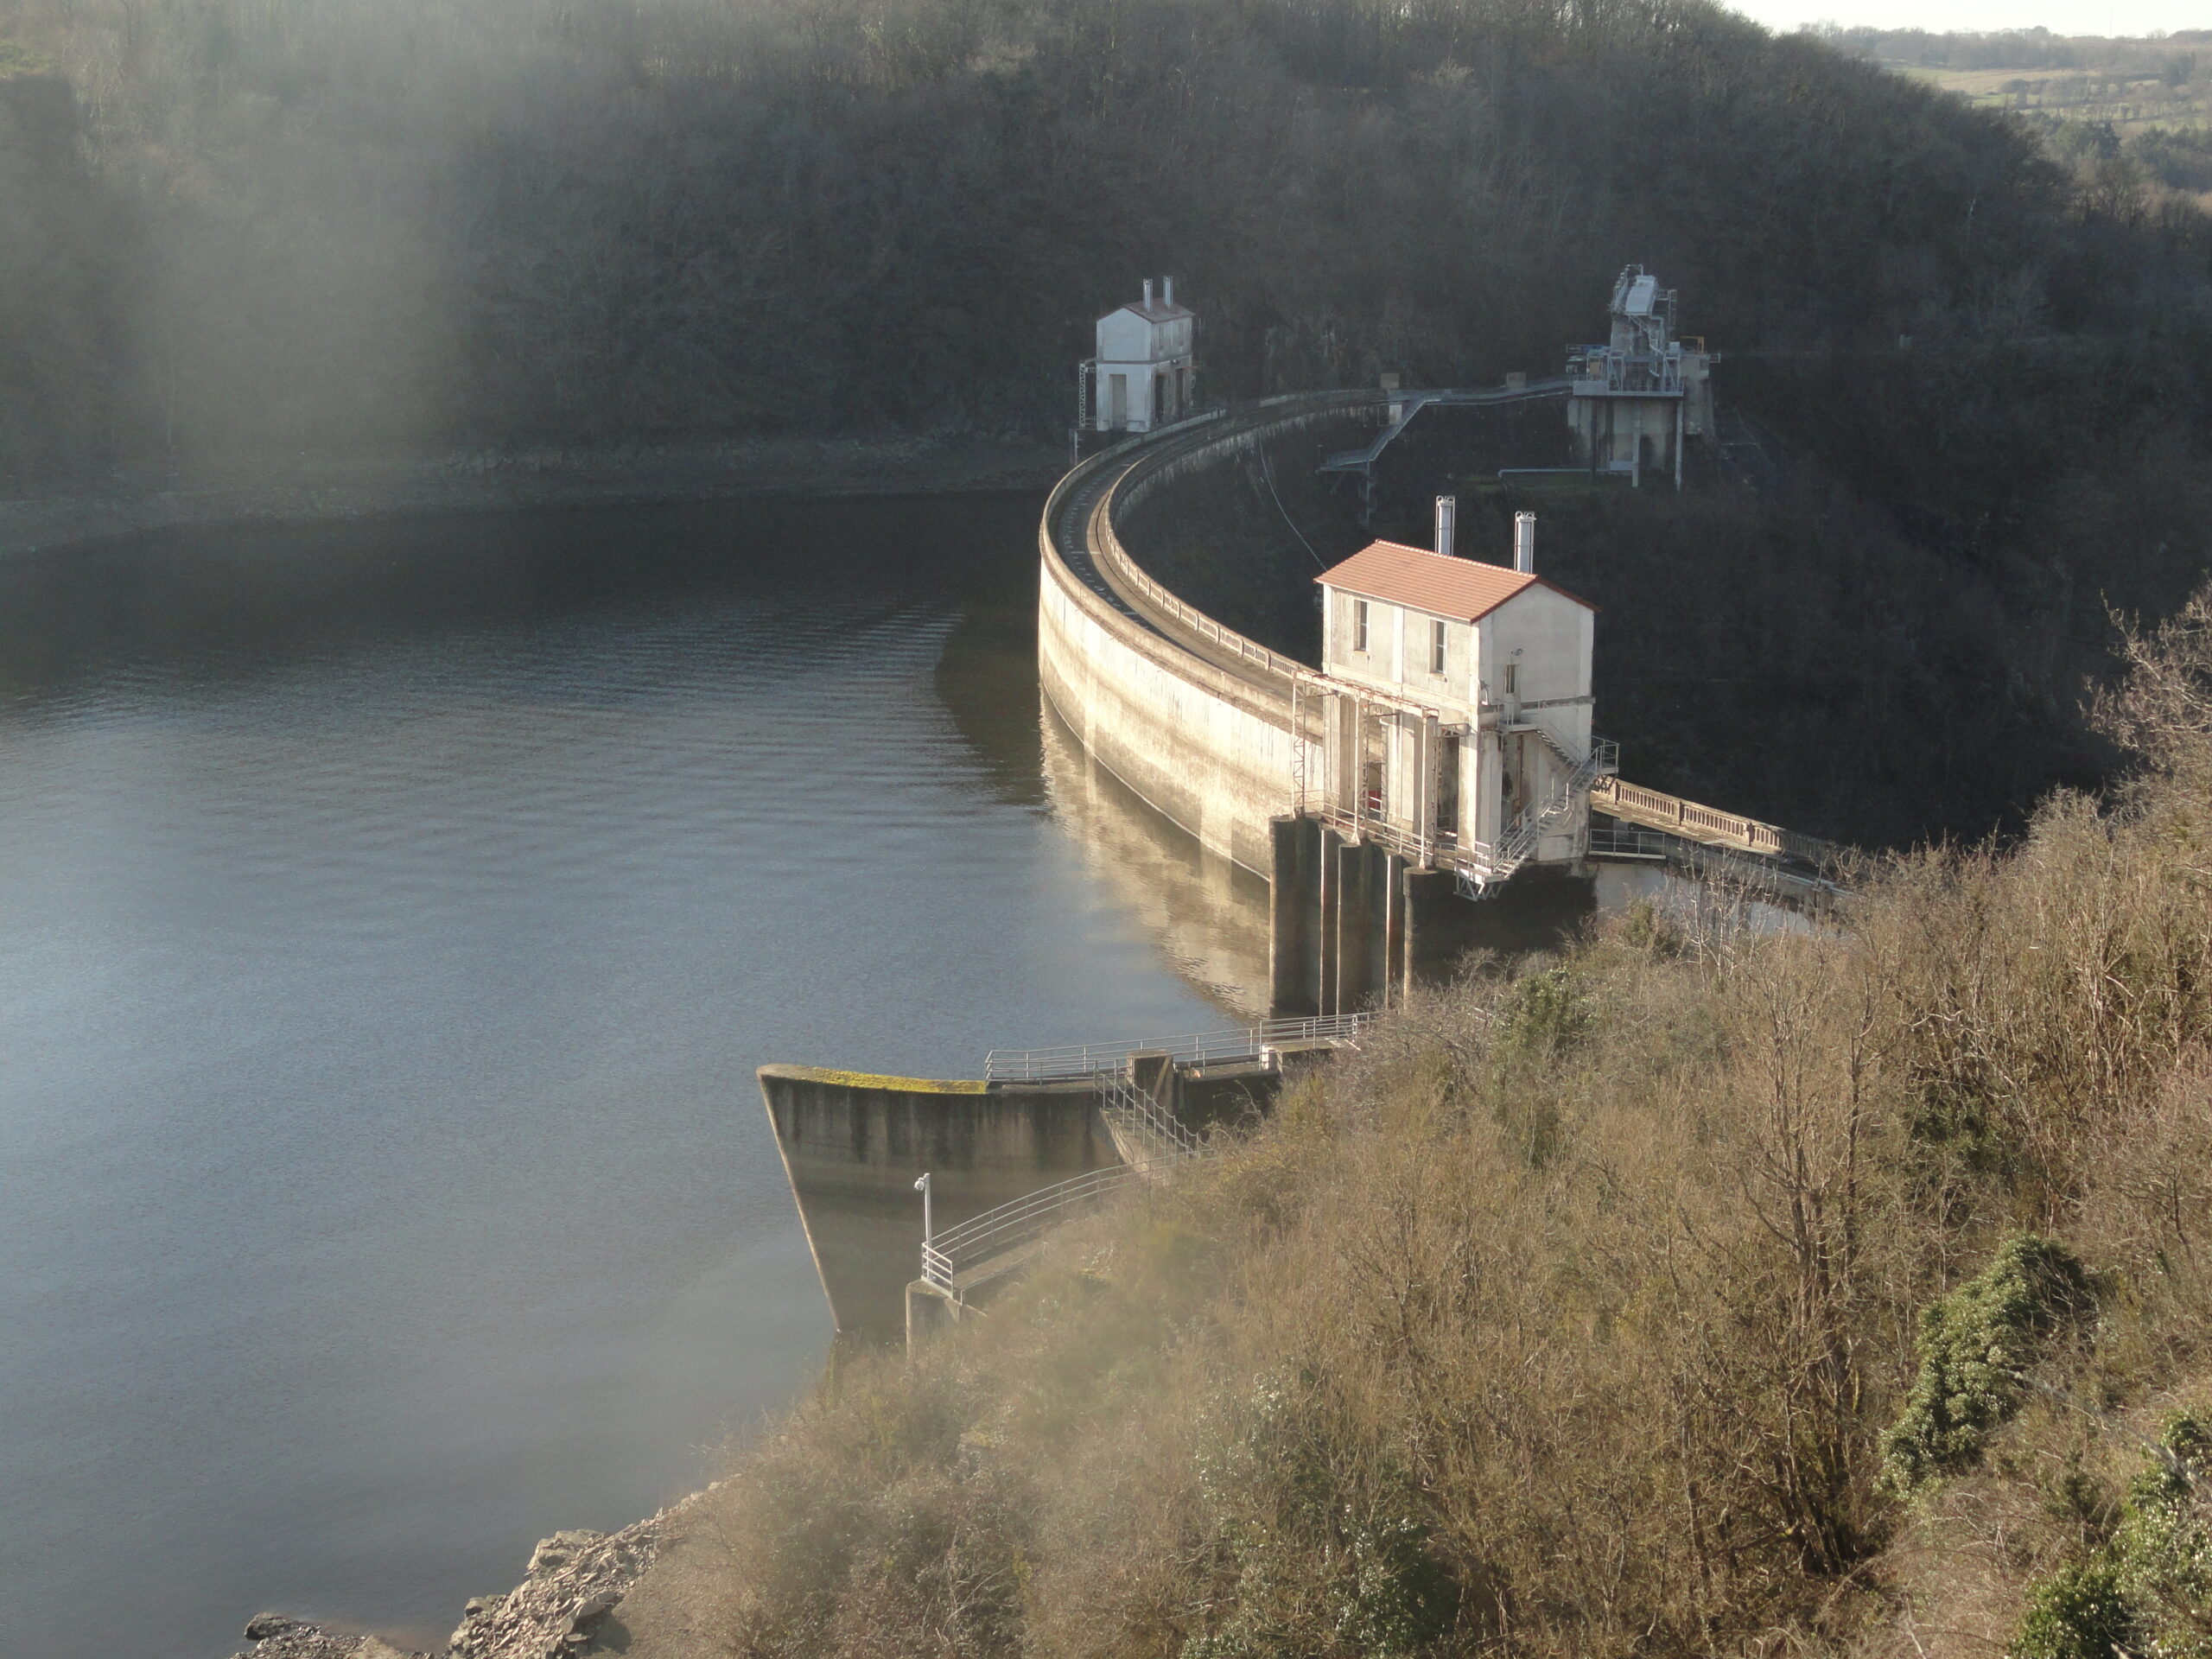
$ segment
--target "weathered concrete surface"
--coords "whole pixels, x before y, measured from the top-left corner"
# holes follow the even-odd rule
[[[759,1071],[762,1093],[814,1259],[840,1335],[867,1342],[898,1341],[906,1331],[906,1287],[918,1270],[922,1205],[913,1181],[924,1172],[931,1174],[934,1224],[941,1230],[1060,1180],[1122,1162],[1096,1109],[1093,1084],[1085,1081],[1025,1085],[889,1077],[772,1065]],[[1178,1076],[1173,1106],[1193,1128],[1243,1119],[1263,1109],[1274,1092],[1275,1079],[1255,1065],[1218,1065]]]
[[[1271,405],[1215,423],[1192,422],[1095,458],[1063,480],[1047,503],[1039,536],[1040,560],[1038,661],[1044,693],[1089,753],[1144,800],[1208,848],[1267,880],[1273,872],[1268,821],[1292,804],[1300,745],[1288,672],[1298,666],[1227,633],[1161,588],[1119,546],[1114,518],[1179,478],[1249,452],[1270,433],[1338,417],[1370,394],[1330,393],[1271,400]],[[1089,585],[1092,573],[1111,586],[1126,611]],[[1321,737],[1317,719],[1302,737],[1316,751]]]
[[[840,1333],[870,1340],[895,1340],[905,1330],[905,1287],[918,1270],[922,1208],[912,1183],[924,1172],[931,1173],[935,1223],[941,1230],[1058,1180],[1119,1161],[1095,1117],[1092,1089],[1087,1082],[1020,1086],[882,1077],[772,1065],[760,1070],[760,1087],[813,1256]]]
[[[1265,877],[1272,868],[1268,823],[1291,799],[1294,750],[1287,702],[1201,658],[1107,604],[1048,552],[1043,563],[1039,626],[1039,669],[1045,694],[1090,754],[1141,798],[1211,849]]]

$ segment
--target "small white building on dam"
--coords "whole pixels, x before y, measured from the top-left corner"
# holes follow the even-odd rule
[[[1140,435],[1180,420],[1193,410],[1195,398],[1194,315],[1174,300],[1173,276],[1161,278],[1158,297],[1152,279],[1144,280],[1141,301],[1122,306],[1096,321],[1096,356],[1083,365],[1081,425],[1100,432]]]

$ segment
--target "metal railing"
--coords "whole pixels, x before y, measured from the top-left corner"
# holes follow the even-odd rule
[[[1096,1096],[1102,1115],[1122,1136],[1126,1145],[1141,1151],[1145,1156],[1130,1161],[1141,1168],[1203,1153],[1203,1142],[1157,1098],[1124,1076],[1100,1078]]]
[[[1580,798],[1593,796],[1593,787],[1617,763],[1617,746],[1600,739],[1574,766],[1568,777],[1556,783],[1540,809],[1525,814],[1500,846],[1498,861],[1506,867],[1508,874],[1529,858],[1544,838],[1557,832],[1560,824],[1570,817]],[[1564,757],[1564,752],[1548,732],[1544,735],[1553,748]]]
[[[1124,488],[1138,483],[1140,475],[1182,459],[1189,450],[1251,435],[1287,419],[1295,421],[1328,410],[1356,409],[1381,403],[1385,394],[1371,388],[1333,392],[1299,394],[1264,401],[1261,405],[1215,417],[1201,431],[1198,419],[1162,429],[1155,436],[1166,441],[1146,443],[1101,493],[1082,529],[1090,556],[1115,588],[1246,665],[1287,680],[1321,678],[1309,664],[1274,652],[1223,625],[1178,596],[1139,566],[1121,543],[1111,522]],[[1106,454],[1118,455],[1135,446],[1121,446]],[[1053,503],[1048,503],[1046,525],[1052,524]],[[1294,412],[1281,406],[1297,404]]]
[[[962,1296],[1021,1265],[1016,1249],[1061,1220],[1074,1208],[1100,1199],[1147,1173],[1146,1166],[1127,1164],[1100,1168],[1043,1188],[969,1219],[925,1241],[921,1247],[921,1277],[948,1295]],[[978,1271],[990,1267],[995,1258],[1001,1262],[995,1271]]]
[[[1499,844],[1437,836],[1427,836],[1373,811],[1352,811],[1330,804],[1305,812],[1350,836],[1383,846],[1420,868],[1434,868],[1456,873],[1471,896],[1513,874],[1529,858],[1542,838],[1555,833],[1593,780],[1611,774],[1618,767],[1618,745],[1611,740],[1595,739],[1588,753],[1578,761],[1551,732],[1534,724],[1516,728],[1535,733],[1573,771],[1554,787],[1540,807],[1523,816]]]
[[[944,1294],[959,1299],[1020,1266],[1027,1254],[1020,1249],[1066,1217],[1070,1211],[1117,1192],[1133,1180],[1154,1176],[1209,1154],[1211,1149],[1159,1100],[1124,1075],[1098,1079],[1096,1102],[1125,1153],[1125,1162],[1046,1186],[923,1240],[920,1276]]]
[[[1113,582],[1170,618],[1181,627],[1251,666],[1287,680],[1316,677],[1309,664],[1272,651],[1234,630],[1227,627],[1179,597],[1135,563],[1120,542],[1109,522],[1116,491],[1109,489],[1093,509],[1087,536],[1093,557],[1106,569]]]
[[[1122,1071],[1133,1054],[1165,1054],[1179,1064],[1208,1064],[1259,1058],[1268,1049],[1314,1040],[1351,1045],[1375,1016],[1370,1014],[1349,1014],[1264,1021],[1258,1024],[1154,1040],[1061,1046],[1034,1050],[990,1050],[985,1058],[985,1078],[999,1082],[1041,1082],[1077,1080]]]
[[[1664,860],[1669,855],[1673,839],[1664,832],[1615,822],[1616,828],[1602,829],[1593,825],[1587,835],[1586,851],[1592,857],[1643,860]]]
[[[1665,831],[1613,820],[1610,828],[1592,828],[1586,850],[1594,858],[1643,861],[1667,865],[1702,880],[1773,896],[1807,909],[1835,909],[1848,900],[1852,889],[1834,868],[1796,868],[1770,855],[1687,838]]]

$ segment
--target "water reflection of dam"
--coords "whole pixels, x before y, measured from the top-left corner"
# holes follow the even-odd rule
[[[1269,1013],[1270,910],[1268,882],[1200,843],[1145,802],[1084,749],[1047,701],[1040,698],[1044,776],[1052,808],[1092,868],[1140,919],[1178,974],[1240,1018],[1258,1019]]]

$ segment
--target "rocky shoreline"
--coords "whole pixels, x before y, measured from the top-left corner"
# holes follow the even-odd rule
[[[258,458],[176,473],[117,475],[95,493],[0,499],[0,557],[41,552],[185,525],[295,523],[416,512],[506,511],[725,499],[767,494],[817,496],[955,493],[1049,486],[1065,468],[1065,454],[1052,446],[897,438],[873,440],[773,440],[458,452],[430,455]]]
[[[618,1615],[631,1591],[662,1553],[674,1511],[664,1511],[613,1534],[579,1530],[559,1532],[537,1544],[522,1584],[505,1594],[472,1598],[442,1656],[401,1650],[373,1636],[334,1631],[276,1611],[258,1614],[244,1629],[248,1643],[232,1659],[568,1659],[599,1652],[636,1652],[631,1630]]]

